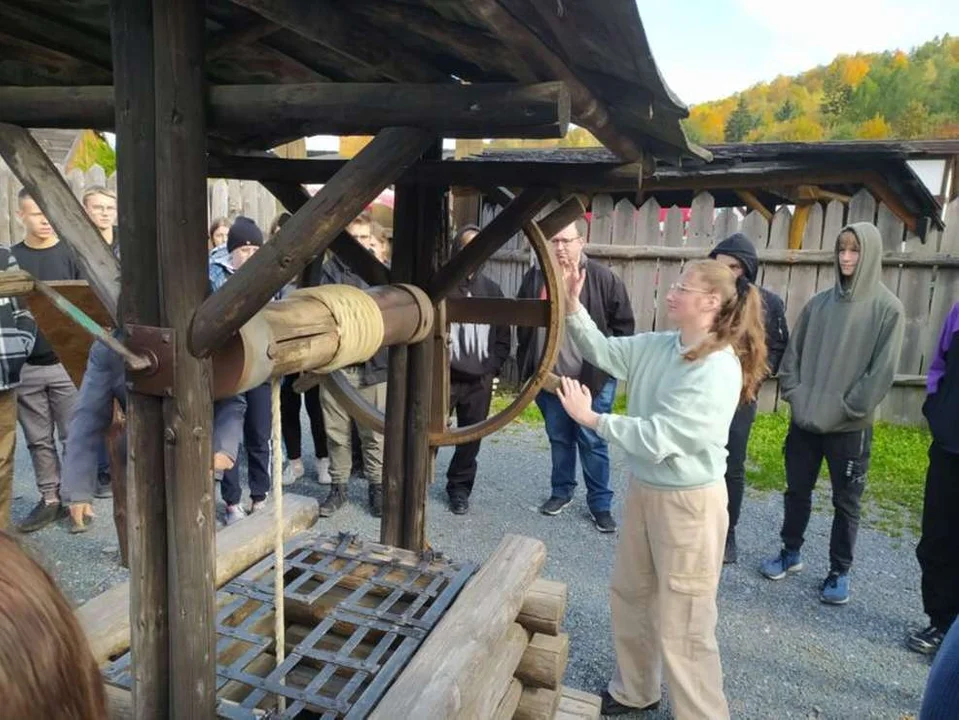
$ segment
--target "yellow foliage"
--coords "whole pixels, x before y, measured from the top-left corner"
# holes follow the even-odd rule
[[[588,130],[582,127],[574,127],[568,131],[567,135],[559,142],[559,147],[595,147],[603,145]]]
[[[886,120],[881,115],[877,115],[872,118],[860,124],[855,133],[856,139],[883,139],[892,136],[892,128]]]
[[[723,133],[728,113],[724,113],[720,107],[712,104],[692,107],[688,123],[696,130],[704,143],[723,143]]]
[[[897,50],[893,56],[893,65],[898,68],[903,68],[908,66],[909,60],[907,54],[900,50]]]
[[[845,58],[841,68],[841,78],[843,83],[854,89],[858,86],[868,73],[871,67],[869,61],[863,57],[858,55],[850,58]]]

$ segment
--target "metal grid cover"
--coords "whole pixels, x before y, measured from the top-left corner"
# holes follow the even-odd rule
[[[310,536],[293,539],[285,548],[284,585],[287,655],[277,668],[274,655],[273,555],[266,557],[217,591],[217,716],[234,720],[257,718],[341,719],[352,720],[367,717],[476,569],[475,564],[450,562],[432,551],[419,555],[372,543],[364,543],[351,534],[335,536]],[[122,688],[131,688],[129,652],[103,670],[107,681]],[[278,709],[273,696],[285,697],[285,710]]]

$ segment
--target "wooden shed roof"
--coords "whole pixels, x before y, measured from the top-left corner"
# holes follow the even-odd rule
[[[622,147],[635,147],[665,159],[709,155],[688,142],[678,121],[687,115],[686,107],[670,90],[655,65],[634,0],[571,2],[564,0],[352,0],[206,0],[207,47],[206,78],[213,84],[281,84],[327,82],[526,82],[562,80],[572,87],[573,121],[588,128],[623,156]],[[0,5],[0,85],[105,86],[113,81],[107,0],[1,0]],[[286,138],[262,136],[248,144],[268,147]]]

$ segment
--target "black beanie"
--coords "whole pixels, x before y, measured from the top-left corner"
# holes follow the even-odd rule
[[[255,246],[259,247],[263,245],[264,241],[262,232],[253,219],[243,216],[238,216],[234,221],[229,230],[227,244],[227,251],[232,252],[238,248],[246,246]]]

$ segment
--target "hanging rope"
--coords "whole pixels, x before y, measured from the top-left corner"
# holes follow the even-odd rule
[[[274,561],[275,565],[274,588],[275,620],[274,624],[276,665],[280,666],[285,658],[284,566],[283,518],[282,501],[282,445],[281,432],[280,389],[282,378],[273,378],[271,382],[272,400],[272,421],[271,460],[274,519]],[[285,712],[285,699],[281,695],[277,699],[279,712]]]

